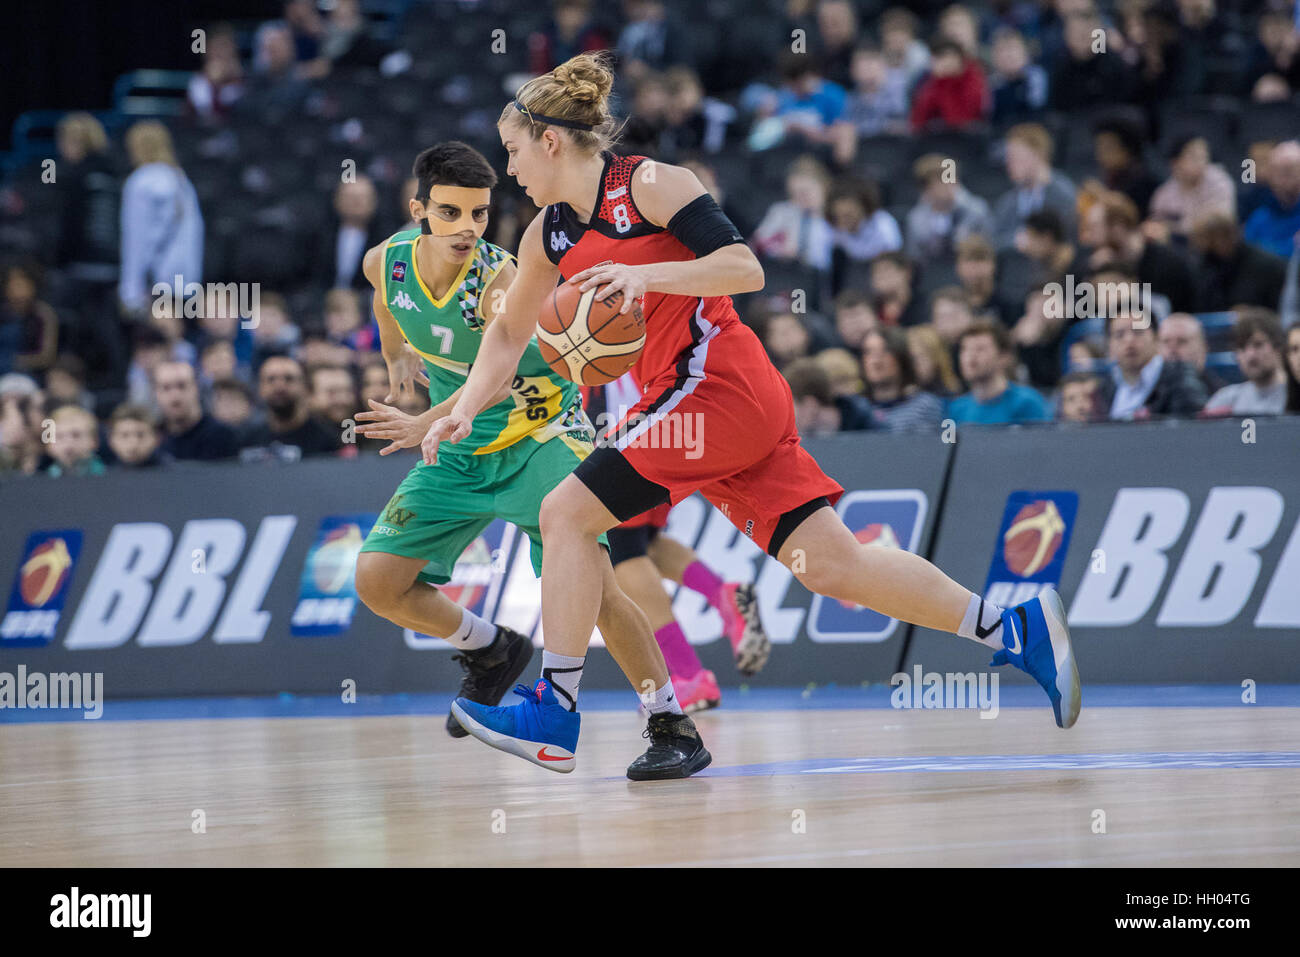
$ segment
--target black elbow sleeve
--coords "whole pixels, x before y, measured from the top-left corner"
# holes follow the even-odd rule
[[[667,230],[699,258],[725,246],[745,242],[739,231],[710,195],[706,193],[681,208],[667,224]]]

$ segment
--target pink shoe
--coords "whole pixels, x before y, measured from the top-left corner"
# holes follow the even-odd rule
[[[683,712],[688,714],[718,707],[720,703],[720,690],[713,672],[702,668],[694,677],[686,678],[676,675],[672,676],[673,687]]]
[[[723,586],[721,613],[724,624],[724,632],[732,646],[737,668],[745,676],[754,676],[764,667],[770,655],[771,645],[760,620],[753,585],[729,583]]]

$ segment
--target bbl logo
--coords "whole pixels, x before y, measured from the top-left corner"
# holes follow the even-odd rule
[[[18,568],[5,616],[0,622],[0,641],[7,646],[30,646],[46,644],[53,639],[67,595],[72,572],[81,548],[82,534],[79,530],[37,531],[28,536]]]
[[[1007,607],[1029,600],[1048,586],[1055,587],[1059,584],[1078,507],[1078,493],[1066,491],[1032,491],[1016,490],[1008,496],[984,593],[985,600]]]
[[[355,567],[360,548],[377,516],[370,514],[327,516],[322,520],[316,539],[305,561],[300,584],[299,597],[291,622],[291,634],[297,636],[320,636],[340,634],[350,626],[357,601],[355,586]]]
[[[393,263],[391,274],[391,280],[399,283],[404,282],[407,266],[407,262],[398,260]]]
[[[848,491],[837,504],[837,511],[858,541],[878,547],[899,548],[916,552],[927,513],[927,498],[921,490]],[[816,642],[848,641],[884,642],[893,634],[898,622],[866,607],[817,595],[813,598],[807,621],[808,634]]]

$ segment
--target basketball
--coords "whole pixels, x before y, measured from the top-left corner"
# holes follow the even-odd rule
[[[601,385],[617,379],[633,367],[640,356],[646,340],[644,320],[639,305],[635,303],[627,313],[619,313],[624,301],[623,292],[617,291],[600,300],[595,299],[599,285],[580,293],[578,286],[566,282],[558,285],[548,297],[539,320],[537,335],[541,354],[555,372],[576,383],[587,386]]]

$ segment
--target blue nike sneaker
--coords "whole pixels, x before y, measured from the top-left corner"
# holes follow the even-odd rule
[[[560,706],[548,681],[540,678],[533,689],[521,684],[514,687],[514,693],[524,698],[522,703],[512,707],[483,705],[458,696],[452,704],[451,710],[462,727],[470,734],[489,746],[514,754],[549,770],[565,773],[572,772],[576,761],[575,753],[580,731],[580,715]]]
[[[1011,664],[1033,677],[1047,693],[1052,704],[1057,726],[1069,729],[1076,722],[1081,706],[1081,688],[1064,609],[1059,595],[1053,588],[1047,588],[1036,598],[1005,610],[1001,618],[1004,649],[996,652],[991,662],[993,666]]]

